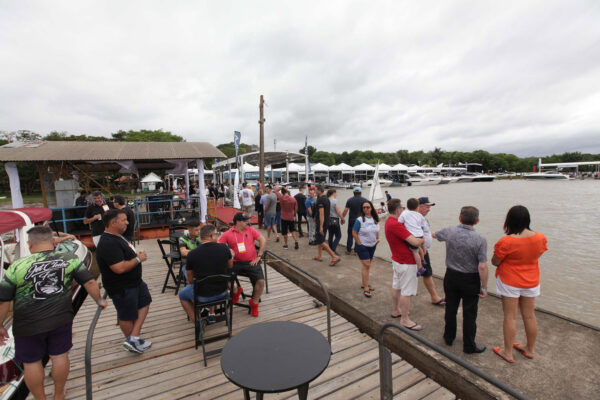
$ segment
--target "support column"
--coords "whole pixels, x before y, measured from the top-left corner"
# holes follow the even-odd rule
[[[17,167],[15,162],[6,162],[5,165],[5,169],[9,178],[10,187],[11,193],[11,199],[13,208],[23,208],[24,204],[20,188],[20,181]],[[47,207],[46,199],[44,194],[44,207]],[[43,181],[40,175],[40,180],[43,189]],[[38,170],[40,166],[38,162]],[[42,189],[43,195],[45,191]]]

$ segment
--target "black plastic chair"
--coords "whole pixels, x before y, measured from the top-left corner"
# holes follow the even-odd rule
[[[181,283],[181,270],[182,266],[179,251],[172,251],[172,241],[168,240],[163,240],[157,239],[158,244],[164,260],[167,266],[167,273],[164,284],[162,289],[162,293],[164,293],[166,289],[175,289],[175,294],[177,294]],[[179,270],[176,276],[174,269],[176,266],[176,264],[179,264]],[[173,281],[175,286],[169,286],[169,277],[171,277]],[[167,253],[165,250],[165,245],[170,251]]]
[[[223,349],[217,349],[206,352],[205,345],[225,338],[231,338],[232,332],[232,318],[233,314],[232,305],[232,292],[231,290],[233,278],[231,275],[214,275],[208,276],[199,280],[194,280],[194,285],[195,345],[196,350],[200,344],[203,352],[204,366],[207,367],[207,356],[219,354]],[[229,287],[227,295],[221,299],[209,302],[199,302],[197,294],[202,286],[209,284],[221,284],[225,287]],[[226,333],[205,337],[204,335],[208,320],[208,313],[203,313],[203,309],[207,309],[210,307],[214,307],[216,322],[220,322],[225,321],[228,329]]]

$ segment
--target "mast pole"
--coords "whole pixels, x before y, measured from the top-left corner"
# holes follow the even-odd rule
[[[260,97],[259,109],[260,113],[259,125],[260,129],[259,166],[259,180],[261,188],[264,190],[264,170],[265,166],[264,153],[264,124],[265,120],[264,115],[264,99],[262,94]]]

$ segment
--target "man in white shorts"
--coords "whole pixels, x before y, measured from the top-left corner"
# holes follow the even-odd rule
[[[401,202],[399,199],[391,199],[388,203],[389,218],[386,219],[385,230],[386,238],[392,253],[393,279],[392,288],[393,310],[391,316],[393,318],[401,318],[399,323],[409,329],[419,331],[423,328],[409,318],[409,314],[411,297],[417,295],[417,266],[413,254],[408,245],[409,244],[416,247],[420,246],[424,243],[424,239],[420,239],[413,236],[398,219],[402,211]]]

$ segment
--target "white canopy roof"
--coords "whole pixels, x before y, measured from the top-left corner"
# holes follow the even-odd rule
[[[374,171],[375,169],[376,168],[372,166],[365,163],[362,163],[358,165],[353,167],[353,170],[356,171]]]
[[[311,164],[310,168],[312,172],[319,171],[329,171],[331,167],[321,163],[317,163],[315,164]]]
[[[305,166],[302,164],[293,163],[289,163],[288,166],[289,173],[290,172],[305,172]],[[285,171],[286,170],[284,166],[283,171]]]
[[[388,171],[392,169],[392,167],[384,163],[380,163],[382,164],[379,164],[379,172],[383,172]]]
[[[141,182],[144,183],[150,183],[154,182],[155,183],[162,182],[162,180],[159,176],[152,172],[149,173],[149,174],[142,178]]]
[[[246,162],[244,162],[243,167],[243,171],[246,172],[259,172],[259,167]]]
[[[408,166],[400,163],[395,165],[389,170],[396,171],[406,171],[408,170]]]
[[[344,163],[340,163],[339,165],[334,165],[330,167],[329,166],[329,171],[341,171],[344,173],[354,173],[354,171],[353,167]]]

